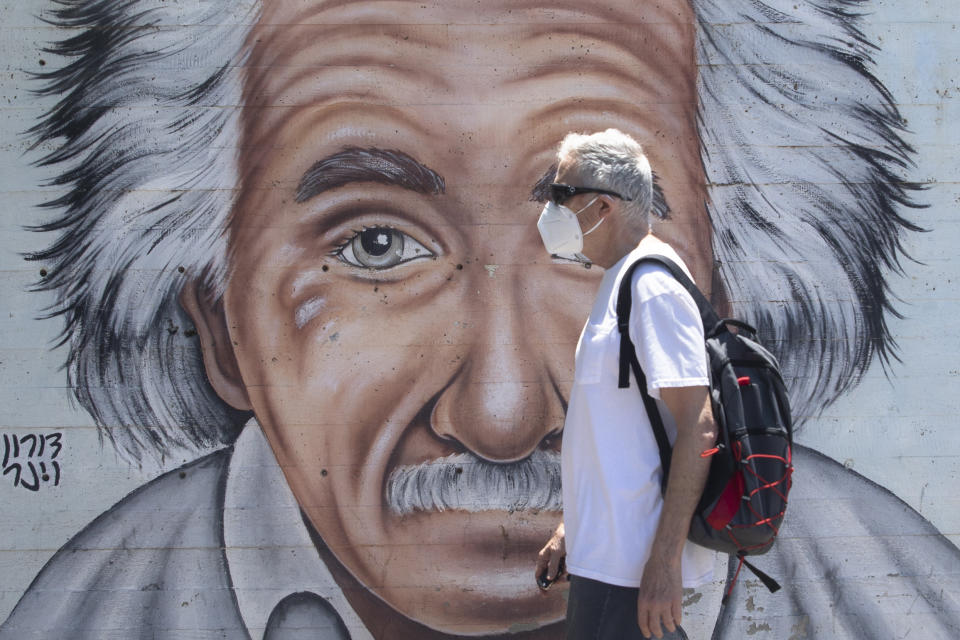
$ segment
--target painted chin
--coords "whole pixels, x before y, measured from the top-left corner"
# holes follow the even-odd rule
[[[393,589],[387,576],[382,588],[376,590],[379,597],[402,614],[434,630],[455,635],[505,633],[520,623],[530,630],[563,620],[566,605],[565,589],[559,588],[546,593],[540,591],[535,582],[534,570],[537,554],[558,522],[560,514],[553,512],[533,516],[492,511],[473,513],[449,511],[414,514],[395,518],[395,525],[406,530],[414,542],[405,547],[404,558],[391,562],[390,570],[402,578]],[[445,539],[436,534],[437,530],[445,531]]]
[[[387,545],[368,537],[362,554],[357,554],[357,545],[334,551],[340,565],[384,605],[405,618],[438,632],[455,636],[508,633],[519,625],[531,630],[562,621],[566,607],[565,588],[555,588],[544,594],[535,584],[534,567],[537,554],[561,517],[558,512],[542,512],[535,515],[502,511],[467,512],[459,511],[432,511],[387,517],[387,529],[379,534]]]

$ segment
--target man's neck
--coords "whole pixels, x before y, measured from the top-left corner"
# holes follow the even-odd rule
[[[650,237],[655,241],[660,242],[650,231],[640,234],[630,228],[613,228],[602,251],[598,252],[598,258],[592,262],[605,269],[609,269]]]

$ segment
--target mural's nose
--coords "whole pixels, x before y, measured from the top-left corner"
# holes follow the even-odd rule
[[[485,459],[498,462],[516,461],[530,455],[546,437],[561,432],[564,413],[563,402],[548,373],[545,354],[536,343],[537,333],[524,325],[523,303],[513,295],[517,284],[508,271],[495,277],[504,279],[501,286],[488,286],[485,292],[491,295],[473,315],[474,334],[467,345],[466,362],[437,400],[431,415],[431,428],[441,437],[457,441],[473,453]]]

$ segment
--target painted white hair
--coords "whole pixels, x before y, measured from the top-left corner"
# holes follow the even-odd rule
[[[749,0],[694,0],[698,23],[698,84],[701,151],[709,184],[716,280],[722,284],[735,312],[760,329],[763,341],[778,357],[787,377],[794,410],[799,420],[815,415],[861,378],[875,356],[885,365],[897,352],[885,319],[892,309],[887,275],[900,272],[903,233],[920,229],[904,217],[904,209],[917,207],[908,194],[919,189],[901,175],[912,165],[913,149],[903,140],[904,123],[886,87],[867,70],[874,47],[859,30],[857,8],[867,0]]]
[[[176,448],[197,450],[233,441],[249,415],[232,409],[219,398],[206,379],[198,337],[178,299],[186,279],[198,276],[220,294],[227,275],[227,228],[237,189],[244,41],[259,13],[259,3],[234,0],[180,3],[161,0],[60,0],[51,21],[70,30],[70,37],[51,48],[51,52],[77,60],[40,77],[47,82],[40,93],[64,96],[33,131],[39,142],[60,141],[58,148],[44,157],[40,164],[63,167],[51,184],[69,186],[68,194],[46,204],[63,214],[36,229],[57,233],[56,243],[31,258],[53,265],[38,287],[58,293],[51,315],[64,316],[68,379],[77,399],[119,451],[139,460],[143,453],[162,453]]]
[[[589,134],[569,133],[561,141],[557,155],[558,162],[568,159],[574,162],[580,175],[586,182],[580,186],[609,189],[624,197],[623,208],[627,222],[637,232],[645,232],[649,227],[653,196],[653,178],[650,164],[641,144],[628,135],[616,129],[610,128],[604,131]]]
[[[228,223],[238,184],[237,154],[247,34],[259,15],[259,4],[248,0],[214,0],[182,3],[159,0],[57,0],[58,10],[44,17],[69,30],[69,35],[50,49],[70,62],[42,76],[44,94],[62,97],[32,132],[38,145],[55,146],[39,163],[58,167],[52,183],[67,188],[66,194],[48,204],[58,215],[35,229],[55,234],[50,248],[31,256],[50,270],[36,288],[57,294],[49,315],[63,317],[69,382],[78,400],[116,447],[135,458],[180,447],[198,450],[233,440],[249,415],[229,408],[205,379],[199,341],[177,299],[186,279],[200,276],[213,291],[221,292],[226,278]],[[698,18],[699,130],[711,196],[709,207],[717,272],[737,315],[760,327],[763,340],[781,358],[798,418],[817,412],[859,379],[875,357],[885,362],[896,353],[885,322],[892,310],[886,276],[900,267],[903,233],[918,229],[902,216],[916,187],[903,179],[913,151],[902,139],[902,121],[885,87],[867,71],[872,47],[858,30],[853,8],[866,0],[691,0]]]

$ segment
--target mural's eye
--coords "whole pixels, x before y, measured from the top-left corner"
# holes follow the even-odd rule
[[[364,227],[355,233],[334,253],[339,259],[353,266],[370,269],[387,269],[419,258],[432,257],[435,255],[407,234],[396,229],[384,226]]]

